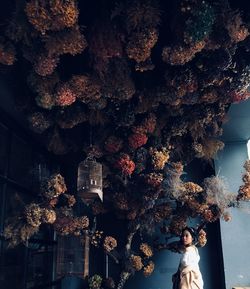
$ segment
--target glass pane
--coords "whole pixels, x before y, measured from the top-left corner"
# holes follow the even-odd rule
[[[13,135],[11,147],[10,165],[9,178],[15,181],[19,184],[25,187],[30,188],[32,183],[32,179],[31,174],[30,174],[33,168],[32,155],[31,147],[25,142],[19,138],[17,136]]]
[[[3,174],[4,172],[7,161],[7,150],[8,142],[7,144],[8,138],[7,140],[8,133],[7,135],[7,130],[1,123],[0,125],[0,174]]]
[[[28,267],[27,276],[27,283],[26,288],[31,288],[31,287],[51,282],[53,279],[53,262],[54,250],[53,246],[34,244],[30,244],[29,247]]]
[[[11,249],[7,247],[8,243],[4,241],[3,244],[3,254],[1,254],[1,258],[0,279],[0,288],[9,289],[19,289],[23,287],[24,277],[24,269],[26,262],[25,258],[26,248],[22,245],[20,245],[16,247]]]

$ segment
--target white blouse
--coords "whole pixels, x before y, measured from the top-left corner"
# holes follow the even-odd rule
[[[187,247],[185,252],[182,255],[180,260],[180,264],[179,266],[181,271],[184,267],[188,266],[192,267],[193,270],[198,271],[199,271],[199,266],[198,264],[200,260],[200,258],[198,250],[195,246],[189,246],[191,247]]]

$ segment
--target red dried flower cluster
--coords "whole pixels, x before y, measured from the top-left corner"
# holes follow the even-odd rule
[[[128,139],[129,145],[132,149],[136,149],[146,144],[148,139],[148,137],[144,134],[135,133],[131,135],[130,135]]]
[[[76,96],[75,94],[69,86],[70,85],[64,84],[62,84],[57,88],[57,92],[55,100],[56,101],[56,105],[61,106],[68,106],[75,102],[76,100]]]
[[[125,176],[129,176],[134,172],[135,168],[135,163],[131,160],[129,155],[125,154],[123,154],[118,160],[115,165],[115,167],[119,169],[122,173]]]

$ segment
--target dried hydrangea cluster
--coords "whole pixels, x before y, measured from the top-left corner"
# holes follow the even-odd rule
[[[90,288],[93,289],[99,289],[101,286],[103,280],[101,276],[97,274],[93,275],[93,276],[89,278],[88,283]]]
[[[153,251],[151,247],[146,243],[142,243],[140,246],[140,250],[144,255],[144,256],[148,258],[153,256]]]
[[[77,6],[77,2],[75,0],[65,1],[60,0],[50,1],[47,4],[43,1],[38,1],[32,0],[26,3],[25,11],[29,21],[34,27],[37,30],[44,35],[48,31],[56,31],[71,27],[77,22],[79,13]]]
[[[117,247],[117,243],[116,239],[110,236],[106,236],[108,237],[105,237],[103,244],[103,247],[105,251],[109,252],[116,248]]]
[[[145,267],[144,265],[143,271],[143,275],[146,277],[150,276],[153,272],[155,267],[154,263],[152,262],[154,261],[150,261]]]
[[[15,56],[16,54],[14,46],[9,43],[4,43],[0,38],[0,63],[4,65],[13,65],[15,61]]]
[[[198,234],[198,245],[201,247],[205,246],[207,242],[206,233],[203,229],[201,229]]]
[[[237,199],[240,201],[241,200],[250,200],[250,161],[248,160],[247,160],[244,165],[245,172],[242,178],[244,184],[239,188]]]
[[[133,267],[136,271],[140,271],[143,267],[142,258],[140,256],[136,255],[131,255],[130,259]]]
[[[65,193],[67,190],[66,183],[65,185],[64,178],[59,174],[54,174],[47,180],[42,184],[42,194],[45,198],[50,199],[56,198]]]

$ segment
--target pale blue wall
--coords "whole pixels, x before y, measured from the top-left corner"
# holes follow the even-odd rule
[[[248,210],[248,214],[242,210],[236,209],[231,209],[232,221],[227,223],[221,220],[221,235],[223,255],[225,279],[227,289],[231,289],[234,286],[250,286],[250,203],[245,204],[245,209]],[[242,182],[241,178],[244,171],[243,164],[248,157],[247,150],[247,146],[245,142],[236,142],[232,143],[226,143],[224,150],[220,152],[215,162],[216,173],[222,176],[226,177],[229,185],[230,191],[237,193],[237,191]]]

